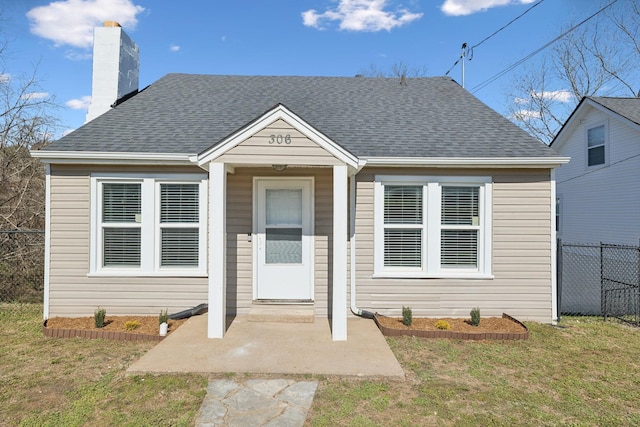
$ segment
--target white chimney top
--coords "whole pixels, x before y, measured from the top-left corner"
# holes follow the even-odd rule
[[[138,90],[139,78],[139,48],[124,31],[116,21],[105,21],[103,27],[98,27],[94,30],[92,93],[91,102],[86,117],[85,124],[109,110],[116,101]]]

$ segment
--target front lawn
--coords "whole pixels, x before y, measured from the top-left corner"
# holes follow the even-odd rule
[[[306,424],[312,426],[383,426],[572,425],[613,426],[640,425],[640,330],[597,318],[565,318],[560,327],[528,323],[530,337],[528,341],[484,342],[445,340],[428,340],[406,337],[389,339],[390,345],[407,374],[407,381],[347,379],[332,377],[299,377],[319,380],[319,387]],[[189,426],[194,424],[197,411],[205,395],[207,377],[196,375],[126,376],[125,369],[155,344],[147,342],[117,342],[100,340],[44,338],[41,331],[42,306],[38,304],[0,304],[0,425],[49,426],[122,425],[136,426],[155,425]],[[232,375],[241,380],[246,376]]]

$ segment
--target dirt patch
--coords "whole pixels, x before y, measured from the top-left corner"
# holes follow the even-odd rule
[[[59,329],[88,330],[102,331],[123,332],[138,334],[155,335],[159,335],[159,325],[158,316],[107,316],[105,319],[105,327],[96,329],[93,317],[81,317],[77,318],[59,317],[54,317],[47,320],[46,328]],[[168,320],[168,335],[174,331],[188,319],[182,319],[180,320]],[[140,324],[134,329],[127,330],[124,323],[136,321]]]
[[[434,325],[437,321],[442,320],[446,321],[451,327],[449,331],[456,332],[479,333],[523,333],[527,330],[521,325],[508,318],[503,318],[493,317],[481,319],[480,325],[476,326],[471,325],[469,319],[459,318],[413,318],[412,326],[406,326],[402,323],[402,319],[389,317],[379,316],[377,319],[379,323],[388,328],[406,330],[417,330],[436,331],[440,330]]]

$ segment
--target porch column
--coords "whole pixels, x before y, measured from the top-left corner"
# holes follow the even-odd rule
[[[335,341],[347,341],[347,336],[347,223],[348,201],[347,194],[348,190],[347,171],[347,165],[333,166],[333,259],[332,268],[333,272],[332,327],[332,339]]]
[[[226,235],[226,174],[225,163],[211,163],[209,165],[209,256],[208,311],[208,338],[222,338],[225,332],[226,322]]]

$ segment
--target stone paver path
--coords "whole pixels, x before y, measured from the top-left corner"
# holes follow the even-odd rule
[[[229,426],[247,427],[252,426],[287,427],[297,427],[303,425],[317,388],[317,381],[298,381],[282,379],[236,381],[229,379],[227,380],[211,380],[207,388],[207,394],[200,409],[196,422],[196,427]]]

